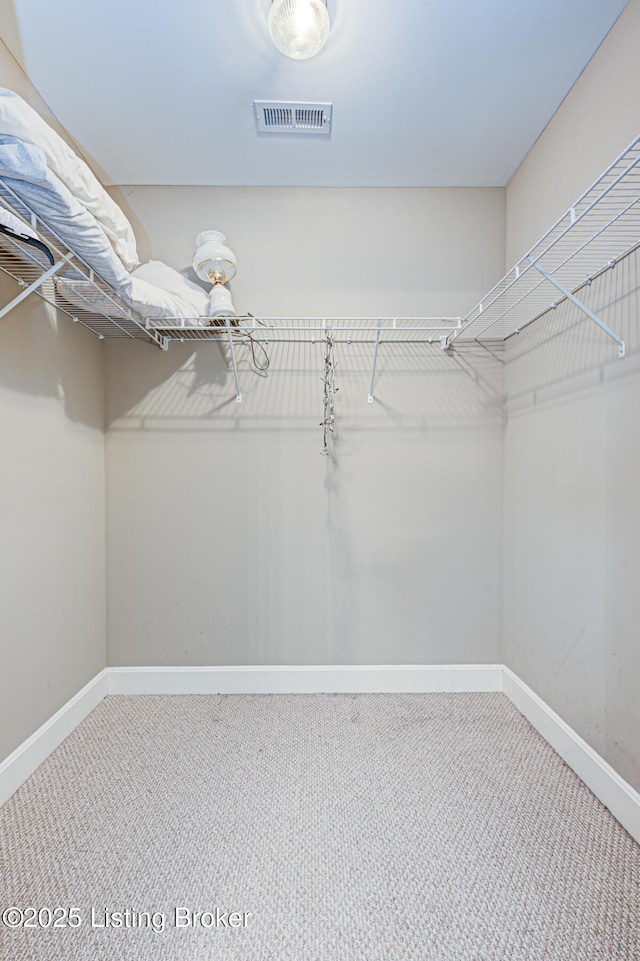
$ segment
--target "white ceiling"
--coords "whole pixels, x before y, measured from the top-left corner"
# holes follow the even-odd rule
[[[270,0],[101,0],[2,0],[2,36],[52,110],[114,184],[294,185],[309,186],[505,186],[624,7],[624,0],[328,0],[333,29],[326,47],[313,61],[293,62],[279,53],[269,37],[266,21]],[[333,101],[332,137],[257,134],[252,106],[253,99]]]

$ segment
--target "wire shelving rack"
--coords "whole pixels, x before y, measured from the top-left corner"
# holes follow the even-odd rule
[[[375,343],[383,340],[387,342],[414,342],[438,344],[444,348],[450,335],[461,328],[462,321],[460,317],[399,318],[387,317],[377,318],[359,317],[255,317],[249,314],[230,319],[231,333],[239,340],[246,339],[250,336],[266,345],[276,342],[297,343],[324,343],[329,332],[335,343]],[[207,317],[183,319],[177,318],[147,321],[148,328],[172,340],[182,341],[223,340],[227,339],[227,325],[221,320],[213,322]]]
[[[506,340],[516,335],[568,298],[618,344],[619,357],[625,354],[625,342],[585,306],[578,296],[581,290],[640,246],[640,136],[630,145],[579,198],[567,211],[464,318],[460,329],[452,334],[450,344],[458,337]]]
[[[0,233],[0,269],[14,278],[24,290],[0,311],[0,318],[33,291],[102,339],[112,337],[143,339],[166,350],[171,341],[223,341],[229,346],[238,402],[241,395],[235,349],[238,344],[256,342],[264,347],[276,342],[335,343],[365,343],[373,346],[371,379],[368,400],[372,403],[378,353],[381,344],[417,343],[438,345],[447,351],[457,341],[482,343],[508,340],[568,298],[617,343],[620,357],[625,355],[625,342],[579,299],[581,289],[640,247],[640,135],[607,169],[527,253],[465,317],[406,318],[238,317],[212,322],[210,318],[143,319],[1,180],[0,203],[36,231],[53,255],[53,264],[43,261],[42,254]]]

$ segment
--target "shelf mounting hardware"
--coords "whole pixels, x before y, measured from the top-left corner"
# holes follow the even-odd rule
[[[626,351],[626,346],[624,341],[581,301],[577,298],[555,278],[546,270],[542,267],[530,256],[528,259],[532,266],[547,280],[552,284],[571,302],[577,307],[611,338],[618,344],[618,354],[620,358],[624,358]]]
[[[448,351],[456,338],[462,330],[462,318],[458,317],[456,320],[456,327],[438,338],[438,341],[443,351]]]

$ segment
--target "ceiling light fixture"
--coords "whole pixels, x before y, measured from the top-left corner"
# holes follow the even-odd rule
[[[330,30],[330,20],[325,0],[273,0],[268,19],[269,31],[275,44],[281,52],[292,59],[305,60],[315,56],[324,46],[328,38]]]

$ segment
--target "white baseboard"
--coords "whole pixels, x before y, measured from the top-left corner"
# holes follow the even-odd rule
[[[0,806],[5,803],[20,786],[30,777],[44,760],[60,745],[100,702],[107,695],[107,670],[103,670],[84,687],[0,764]]]
[[[290,693],[396,693],[501,691],[502,665],[387,665],[339,666],[242,666],[220,667],[117,667],[109,669],[108,694],[212,694],[216,693],[265,694]]]
[[[381,665],[336,666],[143,667],[113,667],[102,671],[0,765],[0,806],[12,795],[106,695],[246,693],[251,694],[306,693],[369,693],[504,692],[514,704],[635,839],[640,843],[640,795],[532,690],[509,669],[500,665]]]
[[[640,794],[626,781],[523,681],[508,668],[503,667],[503,691],[518,709],[530,722],[636,841],[640,844]]]

